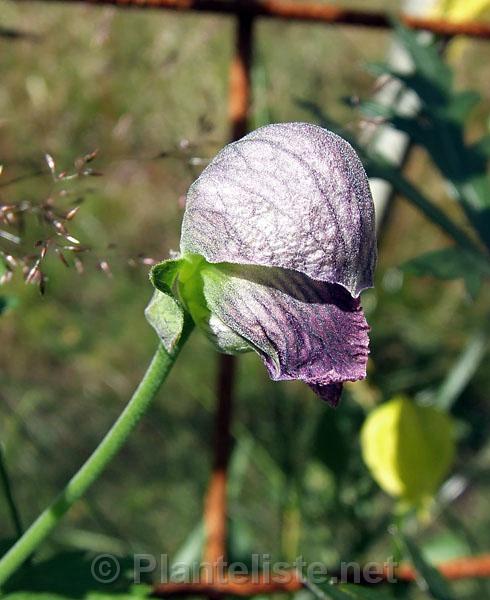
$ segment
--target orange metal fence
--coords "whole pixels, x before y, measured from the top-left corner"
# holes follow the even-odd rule
[[[427,30],[437,34],[446,36],[465,35],[473,37],[490,38],[490,24],[477,22],[458,23],[440,19],[423,18],[406,15],[398,15],[377,11],[355,10],[319,2],[301,3],[289,0],[50,0],[54,2],[84,2],[96,5],[110,4],[122,7],[144,9],[158,9],[180,11],[193,11],[232,15],[253,18],[262,17],[331,24],[340,24],[365,27],[388,28],[392,26],[393,18],[397,18],[408,27],[419,30]]]

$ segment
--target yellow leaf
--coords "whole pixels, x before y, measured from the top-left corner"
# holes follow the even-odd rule
[[[434,16],[457,22],[461,22],[479,20],[484,20],[490,16],[490,0],[440,0],[436,5],[434,11]]]
[[[490,18],[490,0],[439,0],[436,4],[432,13],[432,17],[437,18],[446,19],[452,22],[488,21]],[[448,54],[448,58],[452,61],[456,61],[460,59],[467,44],[467,40],[456,37],[451,41]]]
[[[384,404],[372,412],[365,421],[361,434],[361,442],[363,458],[373,477],[384,491],[413,505],[418,505],[433,496],[452,464],[455,448],[453,422],[448,415],[432,407],[420,406],[403,397],[398,397]]]

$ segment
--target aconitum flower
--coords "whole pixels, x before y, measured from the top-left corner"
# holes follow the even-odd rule
[[[166,349],[170,351],[180,337],[186,311],[220,351],[230,353],[254,350],[261,356],[273,380],[303,380],[332,405],[338,404],[343,382],[365,378],[368,352],[368,328],[359,300],[360,291],[372,285],[376,254],[373,204],[365,171],[353,148],[340,137],[320,127],[303,123],[286,123],[266,126],[225,147],[212,161],[189,189],[183,223],[179,258],[159,263],[152,271],[152,280],[158,291],[146,311],[147,318],[160,336]]]

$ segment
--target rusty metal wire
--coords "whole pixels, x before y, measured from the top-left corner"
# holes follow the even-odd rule
[[[204,519],[206,534],[206,542],[204,550],[204,560],[207,565],[217,565],[226,559],[227,521],[227,492],[228,466],[231,449],[231,436],[230,432],[233,404],[233,385],[236,366],[236,357],[220,354],[217,387],[217,406],[215,420],[215,435],[213,467],[205,502]],[[236,19],[235,48],[234,55],[230,66],[229,103],[230,137],[233,142],[247,133],[249,112],[251,100],[251,70],[253,39],[253,26],[254,18],[247,15],[239,15]],[[204,575],[208,577],[207,584],[212,583],[214,574],[212,570]],[[209,592],[209,599],[214,598],[216,594]]]
[[[423,18],[401,14],[397,16],[377,11],[356,10],[318,2],[300,3],[288,0],[143,0],[47,0],[54,2],[70,3],[81,2],[96,5],[113,5],[124,8],[173,10],[182,12],[189,11],[245,16],[250,18],[261,17],[300,21],[374,28],[391,28],[395,17],[411,29],[426,30],[442,36],[450,37],[460,35],[486,39],[490,38],[490,24],[482,22],[455,22],[441,19]]]
[[[239,597],[278,593],[292,593],[301,590],[305,585],[299,573],[292,570],[282,572],[275,577],[271,572],[266,578],[262,573],[252,577],[237,575],[213,582],[175,583],[171,582],[158,585],[153,589],[153,596],[162,598],[172,596],[201,596],[222,597],[226,595],[231,595]],[[490,578],[490,553],[480,556],[459,558],[442,563],[437,567],[441,574],[449,580],[458,580],[470,578]],[[412,582],[416,580],[417,575],[413,567],[407,564],[402,564],[389,575],[400,581]],[[378,583],[382,585],[386,580],[387,574],[382,564],[378,569],[370,569],[370,580],[354,582],[374,585],[374,577],[378,577]],[[339,573],[331,572],[330,576],[340,581]]]

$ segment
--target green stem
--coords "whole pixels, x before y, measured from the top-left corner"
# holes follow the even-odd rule
[[[0,443],[0,477],[4,491],[5,496],[8,507],[17,538],[22,537],[23,529],[21,519],[13,496],[12,489],[5,462],[2,448]]]
[[[0,561],[0,587],[16,571],[57,525],[60,520],[76,501],[80,499],[98,478],[125,442],[129,435],[141,419],[172,367],[193,326],[191,323],[187,324],[175,349],[169,355],[160,344],[143,378],[126,407],[99,445],[57,498],[42,513],[18,541]]]

